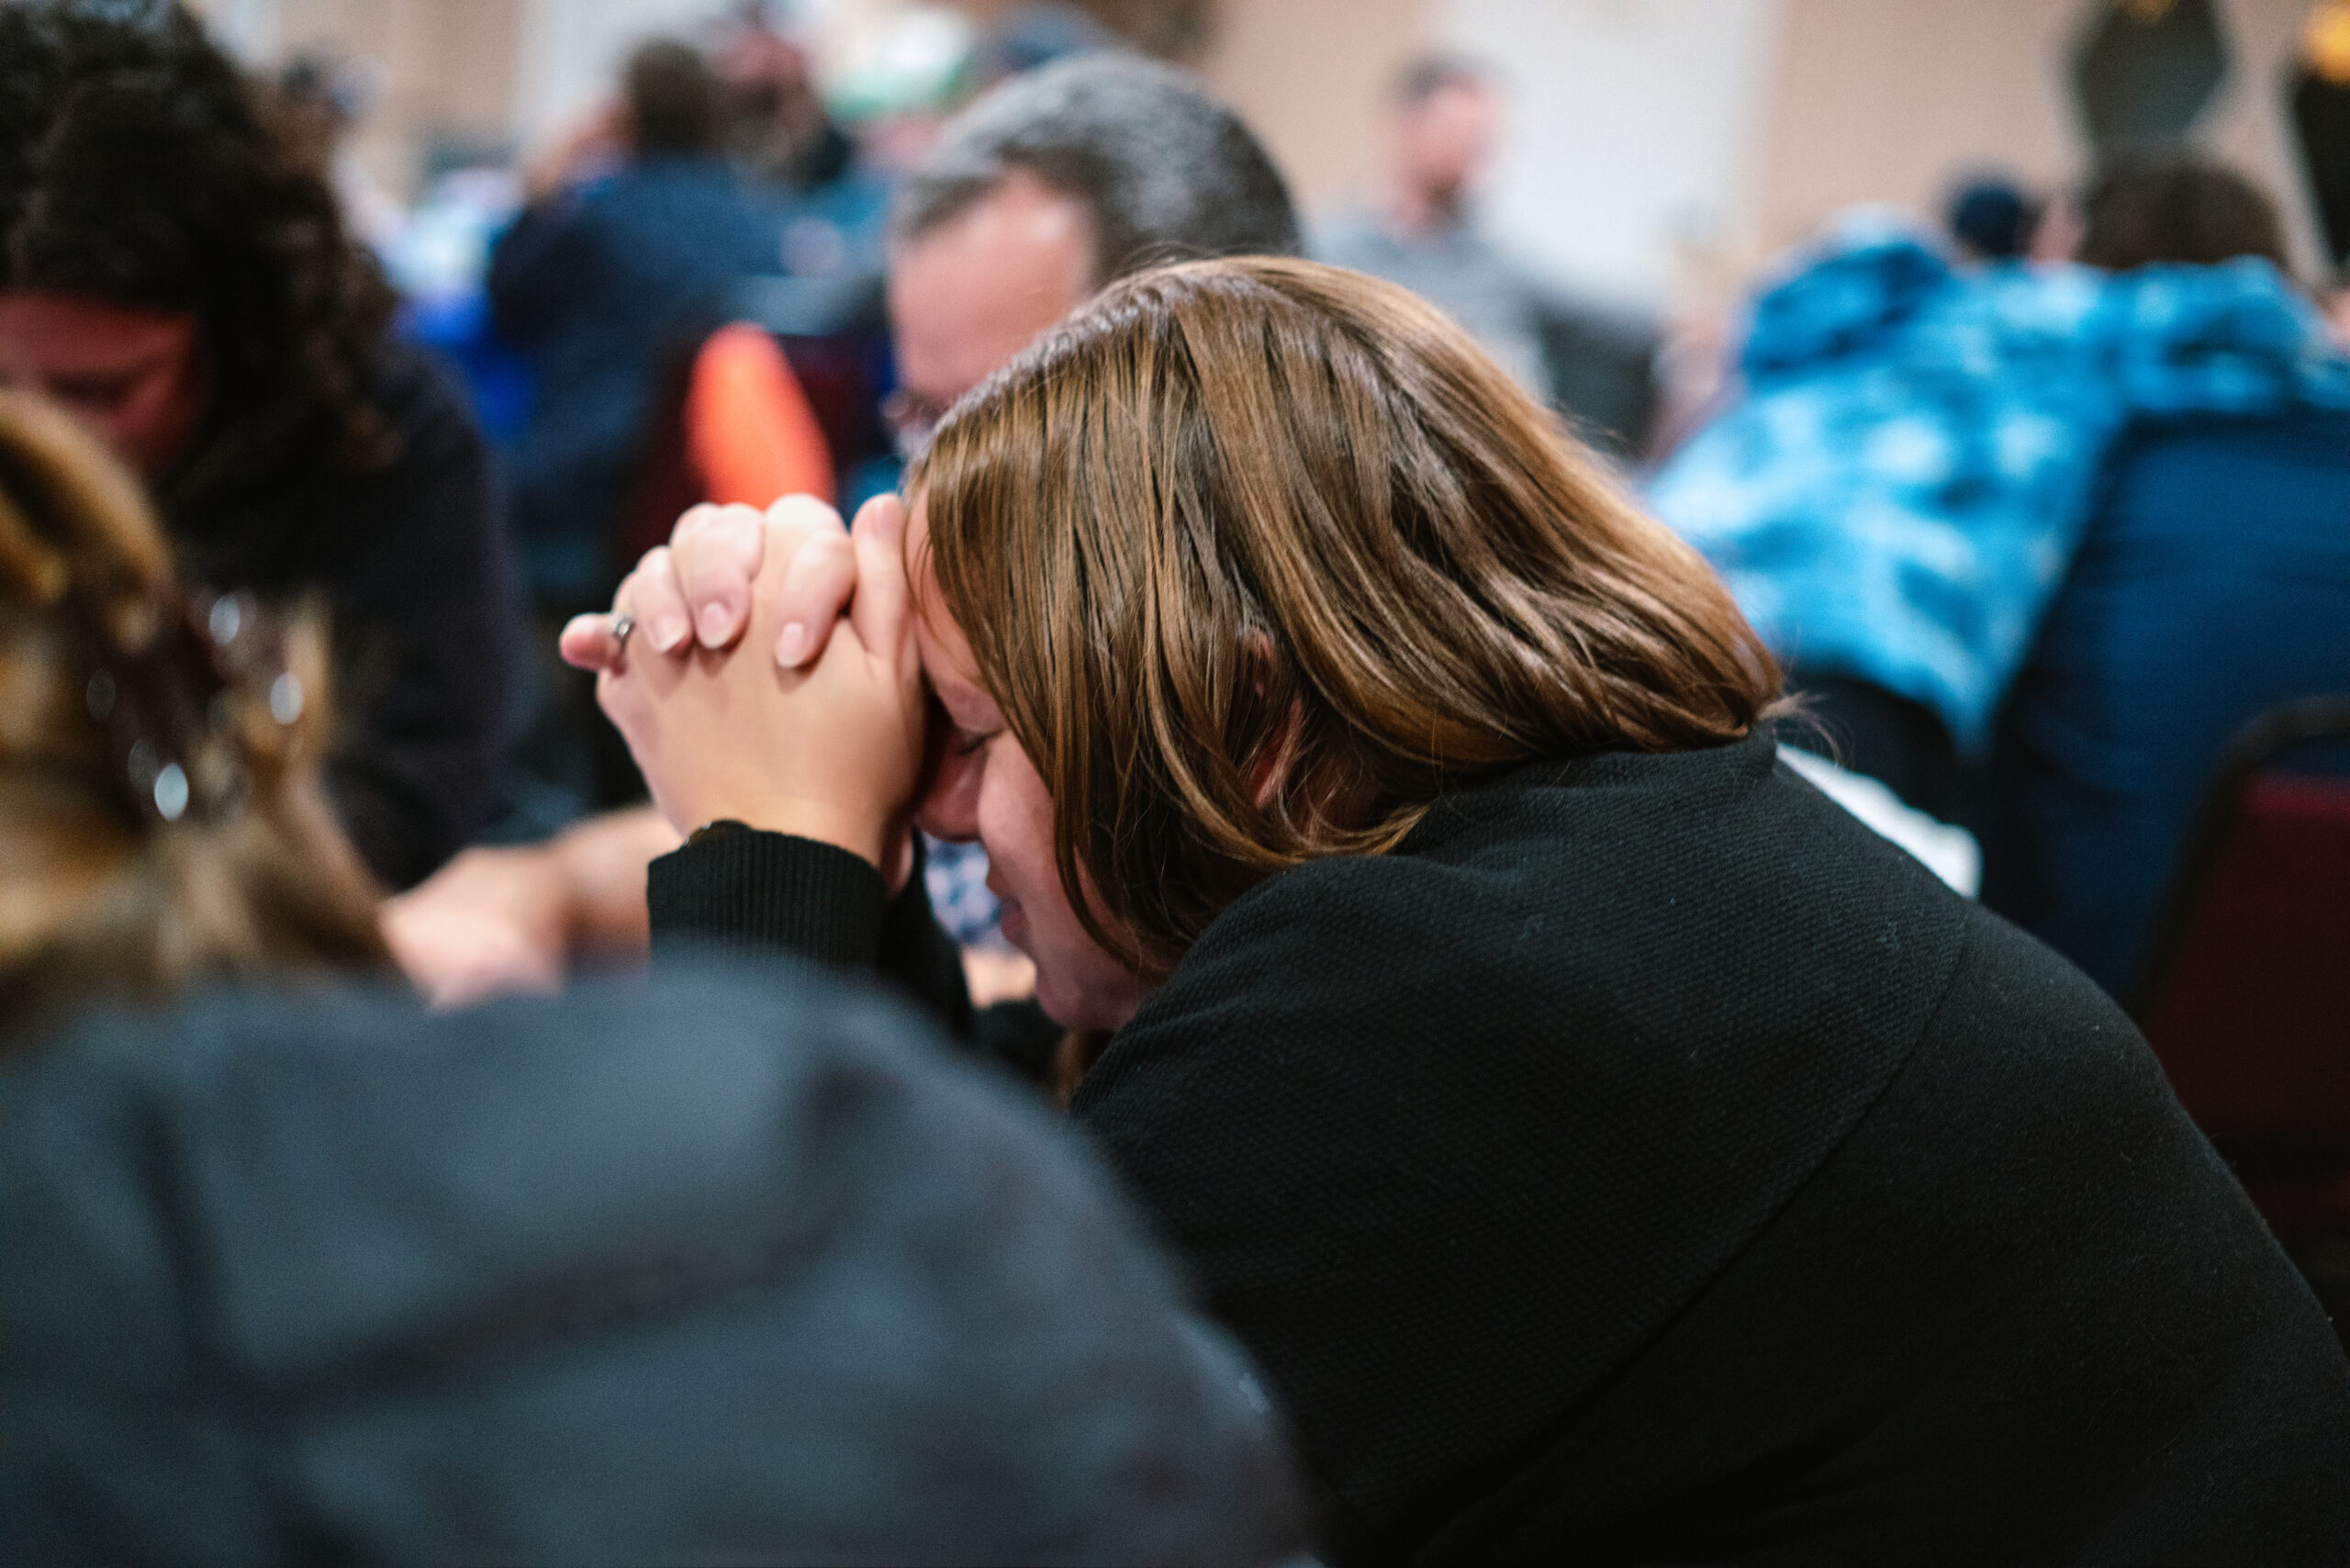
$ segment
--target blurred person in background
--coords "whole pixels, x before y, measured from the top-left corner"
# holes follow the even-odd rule
[[[1091,53],[1130,50],[1136,46],[1080,6],[1062,0],[1016,0],[1009,5],[984,0],[959,6],[979,29],[966,72],[980,92],[1007,79],[1059,61]]]
[[[2013,180],[1993,174],[1965,181],[1953,194],[1948,204],[1946,228],[1962,261],[1976,263],[2019,260],[2028,252],[2039,215],[2035,204]]]
[[[815,82],[808,50],[776,27],[763,0],[746,0],[722,24],[713,46],[713,67],[727,93],[727,151],[749,178],[786,200],[781,256],[782,270],[797,277],[878,273],[883,264],[883,233],[892,182],[869,166],[856,140],[835,120]]]
[[[782,217],[778,203],[752,187],[723,155],[724,104],[722,86],[696,50],[666,39],[641,45],[626,62],[621,102],[594,112],[525,168],[526,207],[494,249],[487,286],[498,331],[527,353],[535,372],[536,398],[511,456],[514,520],[535,608],[552,619],[606,598],[615,578],[611,543],[642,442],[655,380],[681,344],[672,340],[679,313],[740,277],[781,271]]]
[[[846,176],[856,158],[855,144],[831,117],[816,87],[806,50],[774,28],[765,0],[748,0],[727,16],[717,37],[712,67],[725,93],[725,147],[748,174],[794,197],[804,197]]]
[[[916,454],[947,408],[1106,283],[1152,262],[1176,256],[1296,252],[1301,240],[1288,191],[1263,149],[1234,115],[1174,70],[1133,58],[1095,56],[1048,67],[1006,83],[959,116],[901,191],[892,221],[888,302],[901,386],[890,409],[903,450]],[[387,929],[405,967],[430,992],[452,1002],[511,986],[554,987],[573,958],[640,958],[646,944],[645,866],[677,842],[656,812],[643,809],[592,820],[539,846],[471,850],[431,883],[391,905]],[[939,915],[960,942],[985,942],[996,921],[983,856],[956,846],[937,853],[929,870]],[[722,648],[737,637],[749,610],[746,592],[722,605],[706,626],[688,621],[683,605],[644,607],[643,636],[672,649],[688,637]],[[728,549],[752,549],[756,513],[694,513],[692,530],[723,521]],[[1025,985],[1017,969],[986,989]]]
[[[90,425],[152,487],[182,570],[192,582],[281,599],[316,594],[330,618],[343,719],[327,756],[328,789],[347,830],[379,880],[401,888],[431,871],[487,819],[509,734],[508,678],[520,633],[508,541],[482,443],[459,393],[425,356],[387,335],[394,300],[372,258],[346,234],[332,190],[279,121],[274,101],[241,76],[185,9],[163,0],[28,0],[0,7],[0,379],[46,391]]]
[[[348,230],[381,256],[390,257],[397,248],[408,213],[402,204],[381,185],[346,145],[352,132],[366,117],[370,95],[366,75],[359,70],[325,56],[302,53],[275,73],[274,89],[288,132],[304,158],[324,172],[339,198]]]
[[[2003,709],[1981,804],[1986,902],[2073,958],[2119,998],[2139,1002],[2157,917],[2181,867],[2199,804],[2233,738],[2265,713],[2297,699],[2350,692],[2350,409],[2339,402],[2245,410],[2149,406],[2137,410],[2103,460],[2082,541]],[[2282,225],[2270,197],[2235,172],[2180,151],[2130,160],[2102,172],[2085,191],[2080,259],[2094,266],[2143,277],[2182,275],[2181,265],[2256,280],[2269,336],[2234,348],[2240,373],[2266,375],[2293,356],[2327,361],[2322,325],[2284,293]]]
[[[248,596],[192,592],[177,577],[169,544],[136,480],[59,408],[23,393],[0,392],[0,864],[6,864],[7,917],[0,923],[0,1050],[14,1051],[102,1003],[162,1010],[195,990],[230,980],[256,984],[390,968],[376,925],[375,889],[327,806],[317,767],[329,720],[323,641],[299,620],[280,631]]]
[[[2154,266],[2109,275],[2080,268],[1996,266],[1963,273],[1907,229],[1863,215],[1796,258],[1755,301],[1742,357],[1743,396],[1664,464],[1648,491],[1660,514],[1712,557],[1809,704],[1815,726],[1850,768],[1884,782],[1910,805],[1947,823],[1968,815],[1966,767],[1987,754],[1993,722],[2095,510],[2094,485],[2109,446],[2131,420],[2143,415],[2256,417],[2350,406],[2350,375],[2307,301],[2260,252],[2260,226],[2247,231],[2249,254],[2225,265]]]
[[[1312,239],[1316,258],[1396,282],[1429,300],[1469,330],[1517,381],[1570,417],[1586,438],[1615,455],[1629,458],[1643,449],[1656,416],[1658,331],[1653,323],[1582,302],[1543,284],[1483,231],[1473,207],[1492,158],[1504,108],[1500,83],[1488,67],[1460,56],[1432,53],[1405,65],[1390,88],[1385,140],[1385,189],[1378,204],[1321,226]]]
[[[2108,272],[2125,272],[2156,263],[2208,265],[2246,257],[2263,259],[2281,274],[2290,274],[2281,217],[2271,196],[2238,172],[2183,147],[2161,147],[2122,154],[2104,164],[2087,185],[2077,201],[2082,230],[2072,259]]]
[[[1472,200],[1490,163],[1503,110],[1501,91],[1491,71],[1477,62],[1452,55],[1428,55],[1406,65],[1390,87],[1386,126],[1384,189],[1376,206],[1323,226],[1313,238],[1316,258],[1399,283],[1427,299],[1464,326],[1522,386],[1547,396],[1539,321],[1539,293],[1522,268],[1479,230],[1472,212]]]

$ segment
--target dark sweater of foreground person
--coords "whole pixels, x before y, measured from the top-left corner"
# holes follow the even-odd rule
[[[512,727],[513,681],[524,634],[516,566],[484,440],[447,370],[412,345],[386,346],[374,385],[375,401],[398,442],[398,455],[380,471],[353,475],[321,466],[289,466],[259,484],[188,507],[171,521],[181,552],[198,580],[284,601],[321,595],[335,639],[338,710],[348,716],[327,759],[327,784],[344,828],[378,879],[394,890],[415,884],[469,841],[491,813]]]
[[[167,1015],[95,1017],[0,1068],[0,1562],[1278,1563],[1303,1549],[1303,1516],[1267,1400],[1227,1342],[1191,1316],[1091,1159],[1044,1114],[928,1044],[922,1022],[822,975],[786,966],[783,987],[704,972],[431,1018],[405,997],[213,995]]]
[[[1280,1390],[1325,1497],[1339,1562],[2342,1562],[2350,1553],[2350,1368],[2315,1302],[2169,1090],[2132,1025],[2077,969],[1940,882],[1786,771],[1762,737],[1708,751],[1534,764],[1447,798],[1392,856],[1318,859],[1262,883],[1225,910],[1092,1067],[1071,1105]],[[654,867],[656,942],[718,935],[909,970],[950,1011],[961,995],[865,862],[826,846],[748,831],[708,836]]]

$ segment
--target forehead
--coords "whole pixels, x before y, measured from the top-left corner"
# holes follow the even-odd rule
[[[976,662],[967,639],[949,613],[932,574],[921,569],[911,585],[913,634],[925,678],[952,718],[962,723],[983,722],[992,718],[996,706],[978,677]],[[907,561],[919,564],[926,559],[927,518],[925,498],[918,493],[912,499],[905,537]]]
[[[950,403],[1024,349],[1037,335],[1070,312],[1090,292],[1094,236],[1083,207],[1017,171],[990,193],[951,219],[901,248],[891,261],[889,303],[901,382],[909,392],[943,405]]]
[[[0,290],[0,361],[50,375],[114,370],[134,363],[184,353],[194,341],[196,324],[193,316],[125,308],[83,297],[23,290]]]

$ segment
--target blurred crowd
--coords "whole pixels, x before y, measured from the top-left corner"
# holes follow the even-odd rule
[[[1689,1257],[1564,1305],[1523,1282],[1617,1255],[1545,1210],[1512,1232],[1505,1267],[1428,1195],[1481,1212],[1529,1171],[1486,1167],[1524,1128],[1479,1128],[1410,1167],[1408,1093],[1467,1116],[1452,1075],[1379,1064],[1534,1027],[1375,988],[1434,971],[1479,1004],[1510,993],[1546,914],[1516,911],[1517,849],[1448,888],[1442,921],[1379,964],[1341,963],[1267,891],[1326,856],[1469,855],[1428,846],[1453,792],[1567,759],[1733,753],[1870,831],[1773,825],[1725,793],[1543,829],[1587,863],[1621,929],[1551,939],[1663,991],[1845,899],[1889,933],[1849,974],[1936,959],[1990,1054],[2086,1017],[2085,1035],[2194,1049],[2193,1007],[2255,989],[2273,940],[2350,956],[2338,857],[2350,821],[2350,209],[2319,204],[2328,277],[2295,276],[2275,193],[2183,144],[2113,148],[2074,187],[1955,189],[1941,225],[1855,210],[1777,260],[1731,318],[1671,326],[1579,298],[1496,241],[1479,215],[1505,80],[1489,63],[1431,53],[1390,84],[1373,197],[1307,222],[1251,131],[1071,6],[1005,7],[941,100],[843,123],[809,54],[756,6],[627,57],[606,101],[508,168],[444,174],[411,209],[386,201],[337,150],[364,106],[335,62],[261,77],[168,0],[0,3],[0,1556],[1483,1562],[1595,1542],[1762,1561],[1774,1539],[1835,1558],[2022,1481],[1970,1464],[2006,1439],[1815,1433],[1736,1446],[1771,1421],[1713,1407],[1706,1310],[1773,1319],[1825,1241],[1693,1225]],[[2121,1556],[2226,1544],[2280,1562],[2349,1527],[2350,1373],[2233,1180],[2149,1078],[2082,1146],[2153,1151],[2151,1218],[2077,1199],[2086,1258],[2178,1249],[2177,1275],[2083,1269],[2062,1316],[2128,1296],[2188,1361],[2113,1365],[2212,1497],[2098,1516]],[[774,778],[852,744],[821,726],[755,739],[767,695],[630,694],[648,663],[790,686],[880,614],[867,552],[934,540],[969,693],[922,661],[913,692],[920,791],[878,814],[878,853],[789,859],[722,807],[733,756]],[[1187,462],[1174,363],[1208,363],[1227,334],[1269,408],[1348,433],[1213,493],[1292,523],[1173,541],[1146,561],[1093,538],[1110,521],[1190,518],[1213,484],[1126,459],[1144,409]],[[1721,1156],[1690,1213],[1892,1137],[1871,1106],[1925,1092],[1891,1068],[1785,1102],[1851,1103],[1832,1138],[1789,1112],[1751,1136],[1713,1100],[1541,1123],[1600,1148],[1624,1126],[1674,1126]],[[1804,1022],[1735,1024],[1736,1038],[1840,1039],[1915,997],[1882,997],[1835,966],[1842,936],[1754,949]],[[1488,619],[1522,665],[1554,659],[1592,716],[1543,728],[1411,637]],[[2242,835],[2298,800],[2317,859],[2269,874],[2298,925],[2211,935]],[[1767,849],[1786,905],[1725,899],[1684,953],[1673,845]],[[1996,1555],[2090,1495],[2150,1498],[2157,1460],[2095,1457],[2125,1414],[2070,1439],[2065,1498],[1964,1539]],[[1211,1071],[1184,1065],[1237,994],[1336,1047],[1270,1053],[1201,1110]],[[988,745],[1045,734],[1043,827],[939,802]],[[2259,1199],[2322,1295],[2344,1202]],[[1598,1204],[1671,1233],[1681,1170],[1651,1150]],[[1883,1448],[1890,1532],[1804,1535]],[[1285,792],[1292,761],[1371,733],[1428,681],[1407,737]],[[989,495],[1069,527],[1071,565],[969,521]],[[1573,1017],[1594,1040],[1673,1038],[1671,1006],[1613,1002]],[[1167,620],[1237,615],[1235,647],[1146,666]],[[1842,1434],[1934,1381],[1899,1369],[1813,1419]],[[1599,519],[1558,559],[1480,518]],[[2293,1146],[2294,1177],[2341,1182],[2339,1114]],[[1183,723],[1258,759],[1230,781],[1169,738]],[[972,595],[1024,606],[1068,637],[991,633]],[[1528,1306],[1480,1317],[1427,1305],[1432,1279]],[[993,850],[1017,844],[1073,890],[1048,902]],[[1577,1383],[1516,1405],[1566,1333]],[[1330,1282],[1400,1244],[1409,1262],[1359,1295]],[[2350,1057],[2344,1013],[2276,1026]],[[1720,1102],[1776,1104],[1800,1052]],[[1098,663],[1112,715],[1056,694]],[[1366,904],[1362,922],[1419,932],[1421,903]],[[1098,886],[1112,867],[1178,890],[1159,901]],[[1289,1229],[1248,1231],[1244,1170]],[[1169,1155],[1150,1140],[1188,1115],[1214,1135]],[[1330,395],[1301,366],[1371,365]]]

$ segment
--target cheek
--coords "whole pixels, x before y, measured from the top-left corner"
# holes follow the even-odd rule
[[[1011,895],[1024,903],[1064,902],[1054,850],[1051,802],[1039,776],[1017,747],[998,743],[999,750],[974,783],[974,814],[979,833],[992,865],[1000,867]]]
[[[86,424],[130,465],[153,479],[178,457],[200,413],[200,399],[185,376],[159,375],[146,379],[112,407],[79,409]]]
[[[979,835],[977,805],[983,771],[978,756],[958,755],[949,745],[940,756],[927,790],[918,807],[917,823],[927,832],[945,840],[966,841]]]
[[[125,460],[152,478],[158,449],[162,443],[154,427],[160,422],[145,401],[136,396],[114,406],[99,408],[85,407],[79,411],[84,423]]]

